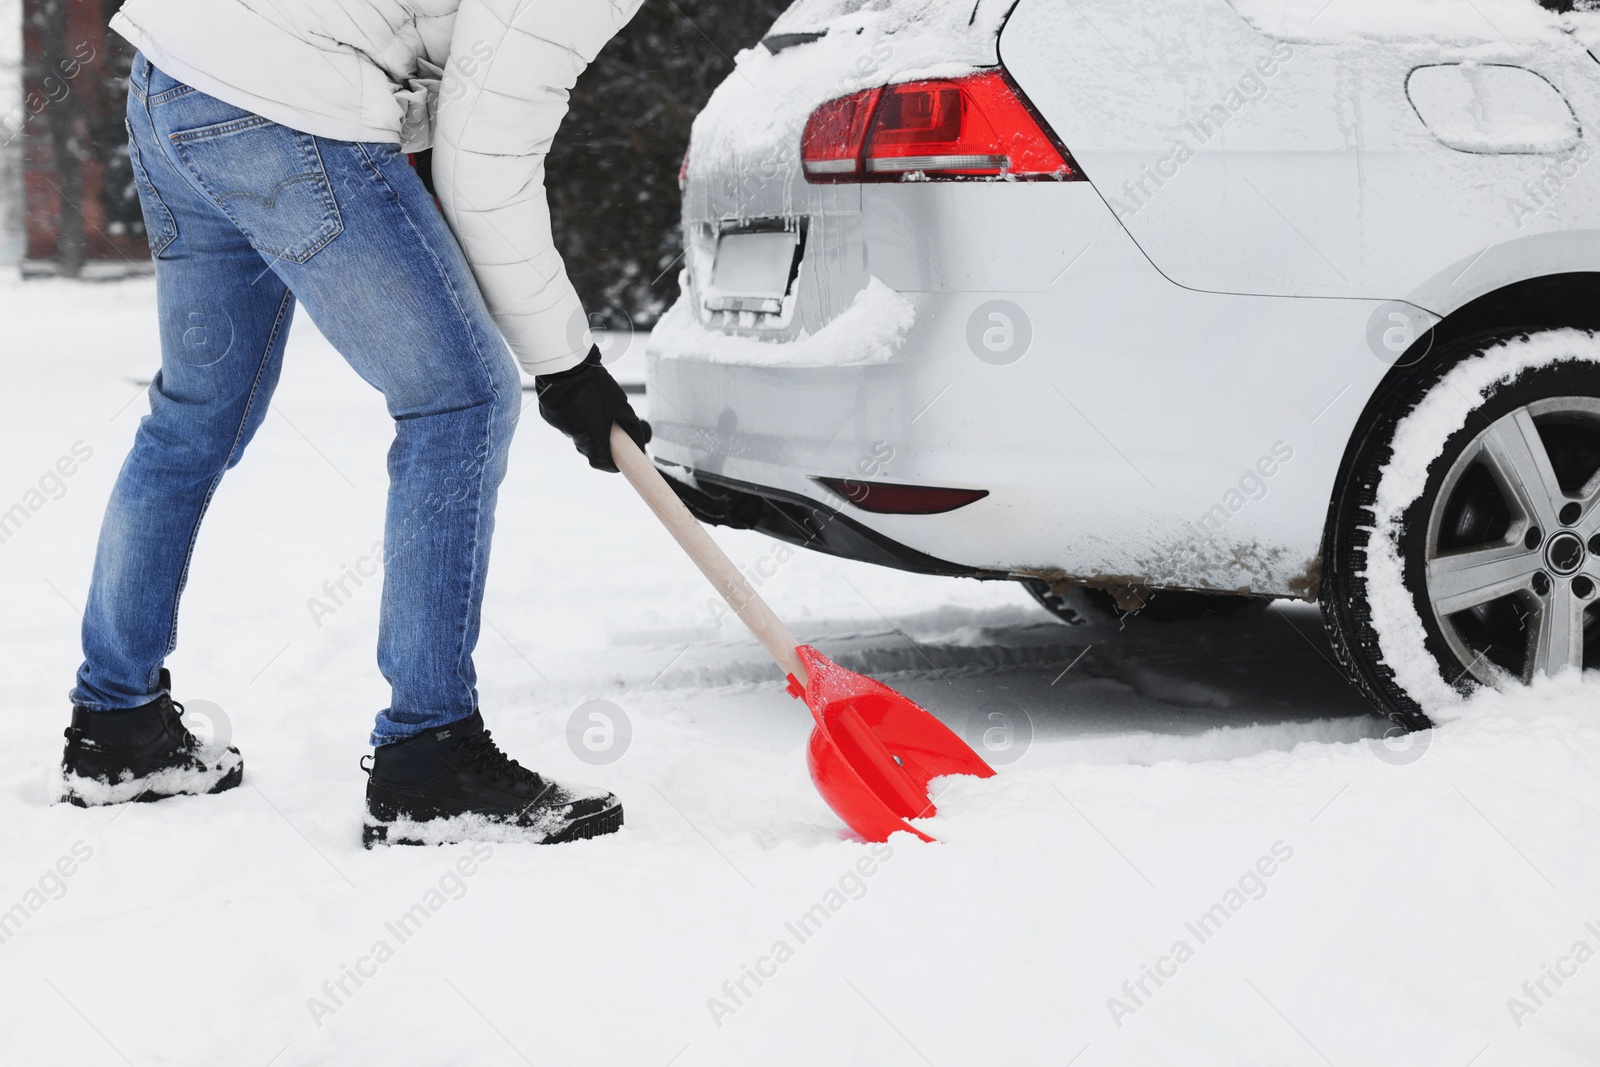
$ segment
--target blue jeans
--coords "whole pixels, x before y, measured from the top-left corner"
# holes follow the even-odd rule
[[[158,697],[162,662],[175,649],[178,606],[201,521],[217,486],[265,419],[297,302],[362,378],[382,392],[396,427],[391,447],[378,662],[392,688],[391,706],[378,714],[373,743],[393,741],[468,716],[478,707],[474,664],[496,501],[521,403],[520,379],[456,241],[416,173],[396,145],[334,141],[302,134],[212,98],[163,74],[140,55],[135,59],[128,98],[129,149],[156,267],[163,364],[149,391],[150,407],[116,482],[103,523],[82,633],[85,658],[71,700],[99,711],[133,708]]]

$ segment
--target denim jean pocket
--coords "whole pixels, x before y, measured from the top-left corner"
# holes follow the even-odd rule
[[[261,253],[272,258],[297,263],[306,262],[342,232],[343,224],[315,138],[251,114],[240,118],[169,135],[176,155],[197,183]]]
[[[159,258],[178,236],[176,221],[151,181],[143,165],[141,154],[131,124],[125,122],[128,134],[128,148],[130,163],[145,223],[147,240],[153,257]]]

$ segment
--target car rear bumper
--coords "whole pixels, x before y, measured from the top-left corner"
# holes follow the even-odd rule
[[[767,340],[705,320],[690,284],[646,345],[654,456],[667,470],[762,498],[827,509],[840,517],[812,548],[925,572],[1314,597],[1327,504],[1352,425],[1387,366],[1367,347],[1367,326],[1378,302],[1206,294],[1174,285],[1149,263],[1090,185],[927,185],[867,190],[862,256],[869,280],[858,301],[878,290],[905,315],[836,313],[822,328],[791,340]],[[870,514],[827,490],[820,477],[987,491],[986,497],[945,514]],[[1031,242],[1016,237],[1020,218],[1032,231]],[[989,346],[1001,334],[1015,346]],[[971,264],[997,263],[988,275]]]
[[[829,505],[805,496],[703,472],[689,471],[698,486],[684,494],[691,509],[704,522],[754,530],[797,546],[835,556],[921,574],[984,579],[1007,579],[1013,575],[940,559],[893,540]]]

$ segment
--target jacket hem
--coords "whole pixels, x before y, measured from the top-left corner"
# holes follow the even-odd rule
[[[587,355],[570,355],[535,361],[527,360],[518,355],[517,361],[524,371],[530,375],[539,376],[549,375],[572,369],[583,363]]]
[[[384,129],[341,120],[328,116],[309,114],[228,84],[168,53],[146,32],[119,10],[110,21],[109,26],[141,52],[155,66],[166,74],[216,99],[302,133],[333,140],[372,143],[401,144],[399,130]]]

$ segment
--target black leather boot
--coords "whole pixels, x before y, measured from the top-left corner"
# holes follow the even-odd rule
[[[173,796],[221,793],[242,783],[243,762],[238,750],[230,746],[204,746],[182,725],[182,705],[170,700],[170,677],[163,668],[160,679],[162,695],[147,704],[128,710],[103,712],[74,707],[63,759],[62,800],[83,807],[132,802],[149,802]]]
[[[524,768],[498,749],[477,711],[467,718],[376,749],[369,775],[363,842],[369,848],[376,844],[440,844],[467,841],[561,843],[617,832],[623,823],[623,808],[611,793],[567,787]]]

